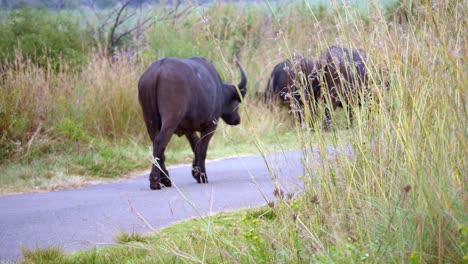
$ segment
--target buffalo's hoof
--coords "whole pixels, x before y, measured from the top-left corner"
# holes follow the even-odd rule
[[[150,189],[153,190],[158,190],[164,187],[171,187],[172,185],[171,180],[168,178],[161,178],[163,179],[151,180],[150,181]]]
[[[201,171],[200,167],[194,165],[192,169],[192,175],[195,180],[196,178],[197,183],[201,184],[202,183],[208,183],[208,181],[206,173]]]
[[[165,177],[161,179],[161,183],[166,187],[170,187],[172,186],[172,182],[171,181],[168,177]]]
[[[208,183],[208,179],[206,175],[207,174],[203,174],[200,178],[201,178],[201,182],[204,183]]]
[[[202,173],[194,177],[197,181],[197,183],[201,184],[202,183],[208,183],[208,179],[205,173]]]
[[[157,181],[150,181],[150,189],[153,190],[157,190],[161,189],[161,184]]]

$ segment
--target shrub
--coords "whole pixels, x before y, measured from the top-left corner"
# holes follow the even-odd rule
[[[16,11],[12,11],[3,17],[0,23],[0,34],[5,37],[0,38],[0,60],[3,62],[12,62],[15,57],[15,50],[20,50],[23,56],[29,58],[35,63],[41,66],[46,66],[54,69],[58,69],[63,61],[72,66],[83,64],[86,60],[86,54],[92,45],[91,36],[85,29],[81,28],[78,18],[67,12],[54,13],[44,9],[38,9],[27,8]]]

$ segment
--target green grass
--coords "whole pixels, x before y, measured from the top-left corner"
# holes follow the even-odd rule
[[[43,154],[37,157],[32,156],[19,162],[9,162],[2,164],[2,175],[0,178],[0,194],[4,194],[35,191],[43,191],[81,187],[94,182],[107,181],[121,178],[128,177],[131,172],[137,170],[142,171],[147,167],[146,158],[147,153],[134,144],[124,142],[124,144],[115,145],[97,144],[91,144],[86,147],[75,147],[63,146],[67,149],[50,150],[48,154]]]
[[[24,248],[22,249],[23,255],[25,259],[24,263],[62,263],[66,259],[61,249],[57,247],[50,247],[52,248],[41,249],[31,250]]]

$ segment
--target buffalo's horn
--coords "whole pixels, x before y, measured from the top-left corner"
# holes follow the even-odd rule
[[[241,79],[238,85],[239,90],[242,96],[245,96],[246,92],[246,89],[247,79],[245,70],[239,61],[236,58],[236,63],[239,67],[241,72]]]

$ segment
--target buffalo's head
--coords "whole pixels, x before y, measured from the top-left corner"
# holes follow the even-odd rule
[[[240,69],[241,75],[241,80],[237,86],[232,84],[223,84],[223,89],[222,89],[224,97],[223,109],[222,110],[221,117],[227,124],[232,125],[238,125],[240,122],[240,116],[238,111],[239,105],[242,99],[246,93],[246,89],[247,79],[245,71],[242,65],[236,59],[236,62]]]
[[[304,57],[294,57],[291,61],[291,68],[284,69],[288,76],[288,86],[283,89],[280,95],[284,103],[288,105],[292,102],[302,104],[304,99],[306,103],[311,100],[315,100],[319,97],[320,91],[320,82],[315,62],[312,61]]]

